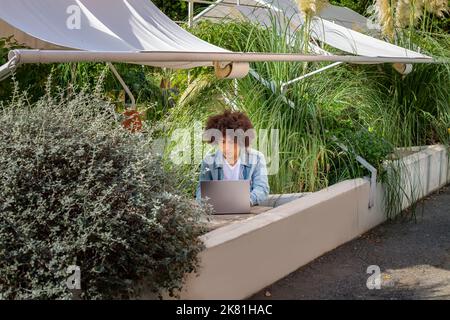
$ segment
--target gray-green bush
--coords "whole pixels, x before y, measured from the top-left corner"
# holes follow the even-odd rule
[[[112,107],[97,95],[82,91],[70,96],[48,94],[31,106],[24,95],[14,94],[12,101],[0,107],[0,299],[66,299],[72,296],[66,285],[67,267],[74,264],[81,268],[81,297],[86,299],[131,298],[139,294],[142,283],[156,294],[166,290],[175,293],[181,287],[185,274],[196,270],[202,245],[198,237],[204,231],[203,218],[208,212],[193,201],[185,198],[175,189],[176,175],[164,169],[158,156],[154,154],[147,133],[133,134],[123,129]]]

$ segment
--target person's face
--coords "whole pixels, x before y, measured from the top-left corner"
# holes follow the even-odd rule
[[[235,143],[235,141],[234,137],[224,137],[219,145],[220,149],[221,149],[222,153],[228,157],[232,157],[236,158],[239,152],[239,147],[237,143]]]

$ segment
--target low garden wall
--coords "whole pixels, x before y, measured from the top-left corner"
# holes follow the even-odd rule
[[[384,205],[384,185],[377,183],[374,204],[369,208],[370,181],[366,177],[344,181],[277,207],[245,221],[225,226],[205,234],[202,238],[206,248],[201,254],[201,268],[198,275],[190,274],[181,293],[181,299],[244,299],[273,283],[325,253],[351,240],[386,220]],[[405,189],[416,188],[414,192],[423,197],[450,182],[449,158],[445,147],[438,145],[415,148],[412,153],[402,158],[406,171],[400,182],[405,185]],[[402,202],[402,210],[409,205],[406,195]]]
[[[419,146],[407,149],[414,152],[416,152],[402,158],[402,169],[401,184],[404,189],[406,195],[413,195],[413,199],[419,199],[429,194],[438,189],[450,181],[449,159],[448,154],[444,146],[440,145],[433,145],[429,146]],[[407,208],[410,204],[408,197],[404,196],[402,200],[402,209]]]

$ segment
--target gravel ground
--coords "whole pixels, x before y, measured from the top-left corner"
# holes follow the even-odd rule
[[[419,203],[416,213],[417,220],[386,222],[354,240],[341,246],[306,265],[262,291],[255,295],[250,299],[409,299],[443,299],[450,300],[450,184],[429,196]],[[369,275],[366,268],[371,265],[378,265],[381,271],[381,288],[369,290],[366,284]]]

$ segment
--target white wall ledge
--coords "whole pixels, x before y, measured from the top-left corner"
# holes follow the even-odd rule
[[[282,278],[318,257],[371,229],[386,220],[384,205],[384,185],[377,183],[374,206],[368,209],[370,183],[367,179],[359,178],[341,182],[275,208],[246,220],[221,227],[201,236],[206,248],[200,255],[201,265],[198,275],[190,274],[180,295],[181,299],[244,299]],[[428,194],[450,182],[450,176],[448,151],[443,145],[417,147],[409,150],[419,151],[402,158],[406,170],[404,179],[399,183],[419,188],[417,192],[419,198]],[[403,209],[411,204],[404,198],[402,204]]]

